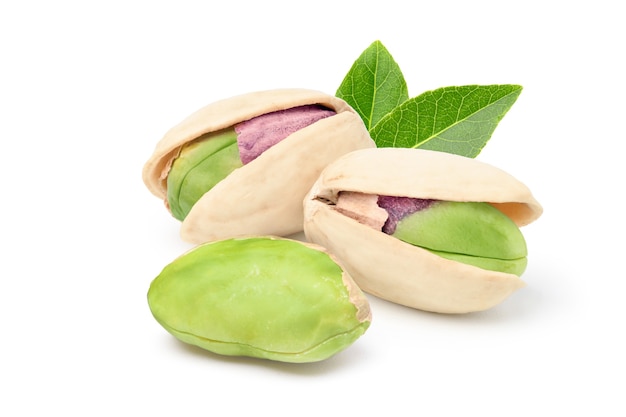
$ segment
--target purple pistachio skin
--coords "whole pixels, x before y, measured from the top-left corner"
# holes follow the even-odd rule
[[[240,155],[241,160],[243,164],[249,163],[270,147],[284,139],[291,134],[324,118],[336,115],[335,111],[331,110],[319,105],[305,105],[261,115],[240,123],[235,128]]]
[[[393,234],[399,221],[405,217],[416,212],[427,208],[437,201],[432,199],[424,199],[407,197],[385,196],[379,196],[377,202],[378,206],[384,209],[388,212],[389,216],[383,227],[382,231],[387,234]]]

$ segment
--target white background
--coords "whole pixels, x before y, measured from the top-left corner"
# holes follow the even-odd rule
[[[623,210],[625,86],[623,14],[612,1],[532,2],[369,1],[259,2],[120,1],[86,2],[58,1],[1,2],[0,9],[0,88],[1,192],[0,383],[1,416],[52,415],[90,416],[99,415],[352,415],[497,416],[626,415],[624,340],[625,255]],[[430,89],[451,85],[516,83],[525,89],[478,158],[505,169],[527,184],[545,208],[544,216],[524,230],[530,253],[524,288],[490,311],[462,316],[436,315],[409,309],[370,297],[374,318],[369,331],[347,350],[322,363],[299,365],[218,356],[179,343],[153,320],[145,300],[149,284],[165,265],[189,247],[178,237],[178,224],[141,182],[142,166],[165,131],[198,108],[216,100],[249,91],[285,87],[313,88],[333,94],[355,59],[374,40],[381,40],[402,68],[412,97]]]

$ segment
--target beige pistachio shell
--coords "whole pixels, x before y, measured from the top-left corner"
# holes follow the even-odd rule
[[[344,100],[318,91],[303,89],[279,89],[248,93],[216,102],[199,110],[168,131],[158,144],[143,170],[143,179],[150,192],[165,201],[167,197],[167,174],[172,163],[183,145],[207,133],[230,127],[238,123],[266,113],[309,104],[319,104],[334,110],[337,114],[319,121],[294,133],[266,151],[253,161],[236,170],[203,196],[193,207],[183,222],[181,229],[181,237],[188,242],[197,243],[250,234],[269,234],[283,236],[301,231],[303,219],[302,200],[323,168],[338,157],[354,150],[376,147],[359,116]]]
[[[490,202],[520,225],[528,224],[541,216],[542,208],[526,186],[502,170],[477,160],[440,152],[412,149],[383,148],[355,151],[338,159],[324,170],[304,201],[305,212],[304,231],[308,240],[326,247],[338,257],[362,290],[387,300],[418,309],[442,313],[464,313],[488,309],[500,303],[516,290],[526,285],[517,275],[491,271],[445,259],[366,226],[334,210],[333,205],[340,191],[354,191],[366,193],[457,201]]]

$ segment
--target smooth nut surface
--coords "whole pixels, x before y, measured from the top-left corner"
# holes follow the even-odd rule
[[[304,201],[305,211],[304,231],[308,240],[326,247],[340,259],[362,290],[388,300],[414,308],[441,313],[463,313],[488,309],[501,302],[517,289],[526,284],[514,274],[488,270],[447,259],[360,223],[336,210],[335,206],[340,192],[355,192],[369,194],[463,202],[487,202],[509,217],[518,226],[529,224],[541,215],[542,208],[525,185],[502,170],[476,160],[445,153],[414,149],[383,148],[355,151],[338,159],[324,170]]]
[[[428,200],[430,204],[400,220],[391,235],[414,246],[418,246],[445,258],[491,270],[510,273],[521,276],[527,266],[527,248],[525,240],[520,230],[511,219],[488,203],[478,202],[457,202]]]
[[[323,360],[347,348],[366,331],[371,321],[371,313],[368,301],[349,275],[326,250],[314,244],[275,237],[248,237],[223,240],[200,245],[172,262],[152,281],[148,294],[149,306],[156,320],[169,332],[181,341],[224,355],[256,357],[285,362],[311,362]]]
[[[143,181],[153,194],[165,201],[167,197],[167,178],[172,162],[177,156],[182,146],[206,134],[231,127],[240,122],[275,111],[313,104],[321,105],[336,112],[334,116],[325,118],[297,131],[264,152],[253,161],[235,170],[206,193],[195,203],[182,223],[181,235],[184,240],[196,243],[252,234],[285,236],[302,230],[302,200],[324,167],[338,157],[354,150],[376,147],[360,117],[349,105],[339,98],[320,92],[303,89],[284,89],[257,92],[234,97],[216,102],[201,109],[170,130],[157,145],[153,154],[143,167]]]
[[[205,135],[184,145],[175,159],[167,176],[167,205],[171,213],[177,219],[183,221],[195,203],[209,190],[225,178],[233,171],[243,165],[237,143],[237,136],[233,128]]]

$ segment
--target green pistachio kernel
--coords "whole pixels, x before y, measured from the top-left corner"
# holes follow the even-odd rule
[[[210,242],[196,247],[169,264],[153,281],[148,292],[148,303],[154,318],[171,334],[182,341],[222,355],[255,357],[284,362],[311,362],[323,360],[345,349],[363,334],[369,326],[371,318],[369,305],[363,294],[332,257],[322,247],[289,239],[264,237],[249,237]]]
[[[520,230],[510,218],[488,203],[439,201],[400,220],[393,235],[401,240],[426,249],[442,257],[486,269],[514,274],[520,276],[525,270],[527,263],[527,249],[525,240]]]
[[[182,147],[179,155],[173,163],[167,178],[167,200],[173,216],[177,219],[183,221],[193,206],[206,191],[212,188],[236,169],[243,166],[239,153],[236,132],[234,128],[206,134]]]

